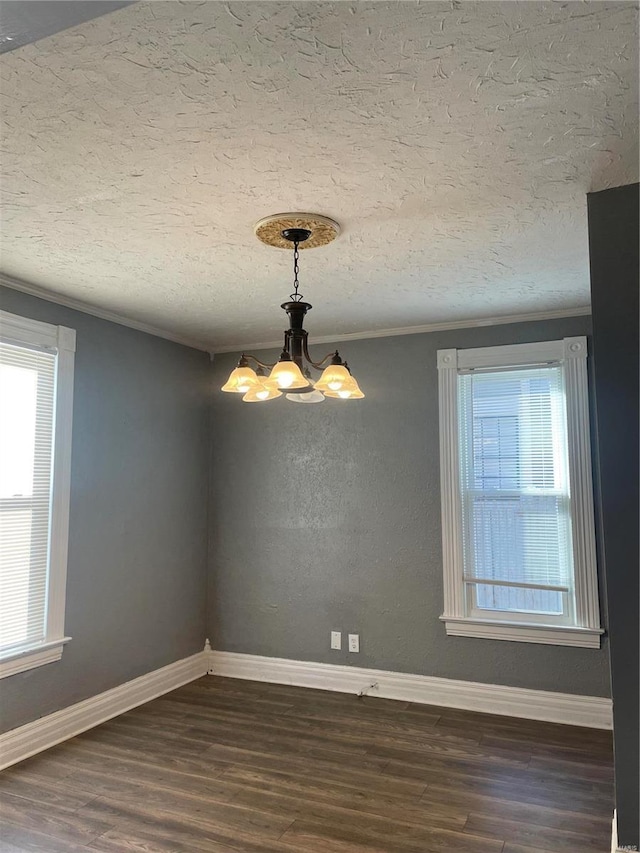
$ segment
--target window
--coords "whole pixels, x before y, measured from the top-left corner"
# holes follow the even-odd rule
[[[586,367],[586,338],[580,337],[542,343],[438,352],[444,579],[445,597],[443,618],[447,634],[598,648],[601,636],[596,572]]]
[[[73,330],[34,321],[0,311],[0,678],[60,659],[64,644],[70,639],[64,635],[64,615],[67,555],[73,378],[75,335]]]

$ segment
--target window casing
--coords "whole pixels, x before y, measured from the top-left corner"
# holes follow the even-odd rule
[[[65,643],[64,621],[68,534],[75,331],[0,311],[0,454],[2,471],[0,475],[0,678],[59,660]]]
[[[447,634],[599,648],[600,630],[593,511],[585,337],[540,343],[438,352],[444,583],[444,620]]]

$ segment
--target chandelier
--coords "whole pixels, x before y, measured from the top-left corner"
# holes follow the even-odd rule
[[[221,391],[243,394],[243,402],[264,402],[285,395],[287,400],[299,403],[320,403],[326,398],[342,400],[360,399],[364,397],[346,362],[342,360],[337,350],[327,355],[319,361],[313,361],[308,350],[308,333],[303,327],[304,316],[312,307],[299,292],[299,252],[301,248],[312,248],[328,244],[339,235],[339,224],[328,218],[317,214],[289,213],[267,217],[255,225],[256,236],[267,245],[293,250],[293,281],[294,291],[281,306],[288,316],[289,328],[285,330],[283,348],[277,363],[266,363],[244,352]],[[310,369],[322,373],[314,383]]]

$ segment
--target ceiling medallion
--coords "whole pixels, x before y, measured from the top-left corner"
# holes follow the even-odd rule
[[[300,403],[324,402],[325,397],[344,400],[360,399],[364,397],[346,362],[343,362],[337,350],[315,363],[311,358],[308,349],[308,333],[303,328],[304,315],[313,307],[298,293],[299,249],[326,245],[337,237],[340,232],[338,223],[322,215],[305,213],[287,213],[266,217],[255,225],[256,237],[268,245],[293,250],[294,291],[282,305],[289,318],[289,327],[284,333],[284,345],[279,360],[272,364],[263,362],[251,355],[243,353],[236,367],[221,390],[226,392],[241,393],[245,402],[262,402],[280,397],[285,391],[287,400]],[[322,372],[319,379],[313,383],[310,368]]]
[[[340,233],[340,227],[337,222],[327,217],[318,214],[300,213],[282,213],[269,216],[262,219],[254,225],[254,231],[259,240],[265,244],[279,248],[292,250],[292,241],[284,236],[284,232],[291,229],[301,229],[309,232],[308,238],[301,242],[300,249],[314,248],[326,245],[334,240]]]

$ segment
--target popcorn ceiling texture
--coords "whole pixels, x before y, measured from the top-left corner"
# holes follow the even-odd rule
[[[312,334],[325,335],[587,305],[589,296],[585,192],[637,181],[637,6],[629,3],[484,2],[472,3],[303,2],[209,3],[143,2],[6,54],[2,71],[2,133],[3,271],[11,276],[219,347],[279,338],[285,319],[277,306],[291,290],[291,268],[286,254],[260,244],[252,232],[257,219],[279,211],[312,210],[338,219],[344,231],[334,244],[304,255],[300,287],[314,306],[307,324]]]

